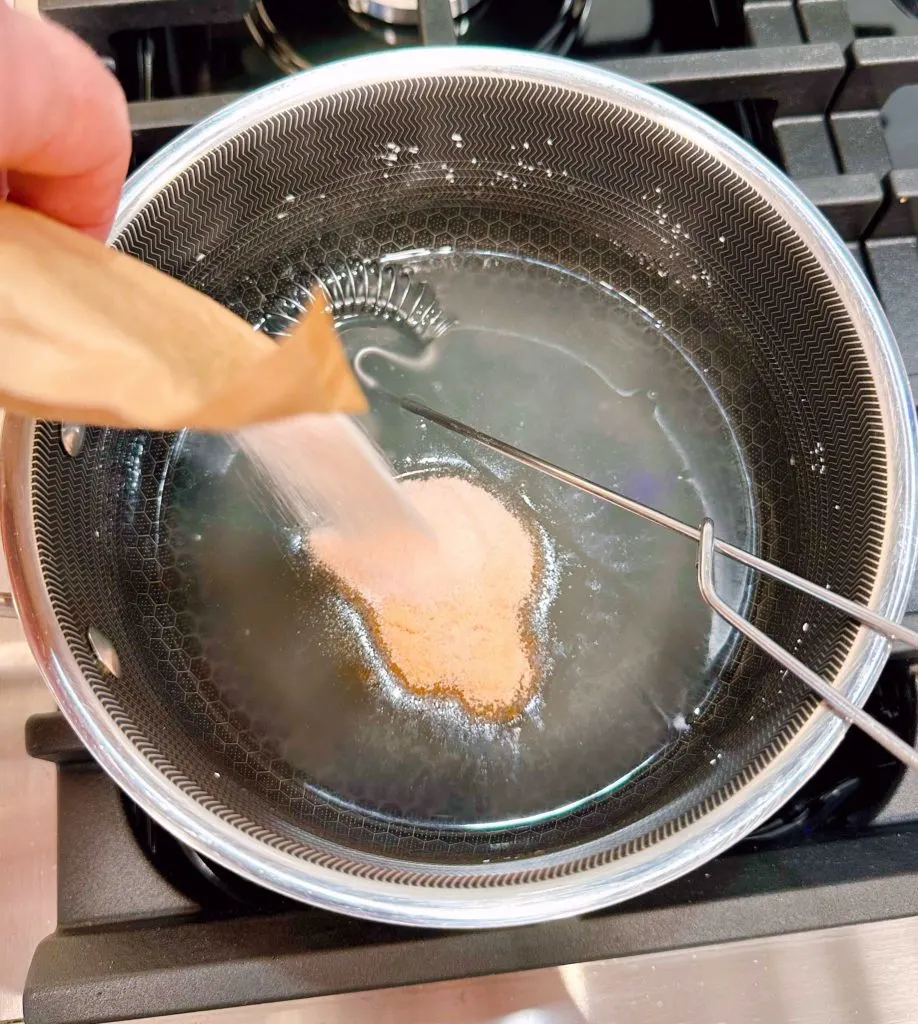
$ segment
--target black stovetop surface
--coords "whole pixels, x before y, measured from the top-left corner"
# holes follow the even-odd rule
[[[563,922],[485,933],[430,932],[371,924],[292,903],[239,879],[178,843],[121,794],[84,751],[59,714],[29,720],[29,752],[59,763],[58,928],[36,951],[24,998],[27,1022],[83,1022],[132,1018],[551,965],[918,913],[918,782],[870,740],[852,731],[825,767],[783,810],[738,847],[694,874],[619,908]],[[459,25],[460,41],[543,48],[623,71],[695,103],[741,134],[779,164],[828,217],[866,272],[886,308],[911,377],[918,374],[918,25],[888,0],[482,0]],[[417,29],[393,31],[349,15],[342,0],[171,0],[42,0],[43,12],[79,31],[112,66],[131,100],[136,166],[178,132],[237,95],[283,74],[273,61],[319,62],[393,45],[421,45]],[[912,743],[918,726],[913,660],[908,654],[890,661],[867,708]],[[265,39],[265,25],[275,26],[264,52],[242,20],[247,14]]]

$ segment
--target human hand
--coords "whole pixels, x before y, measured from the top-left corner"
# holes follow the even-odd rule
[[[131,144],[126,102],[119,84],[88,46],[61,27],[14,12],[0,0],[0,200],[3,196],[3,177],[6,173],[8,198],[105,241],[109,232],[129,161]]]

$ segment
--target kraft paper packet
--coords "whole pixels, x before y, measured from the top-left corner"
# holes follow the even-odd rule
[[[0,409],[43,418],[105,426],[166,430],[184,427],[223,432],[304,412],[366,412],[367,401],[352,371],[321,296],[280,345],[208,297],[132,257],[116,251],[42,215],[8,202],[0,202]]]

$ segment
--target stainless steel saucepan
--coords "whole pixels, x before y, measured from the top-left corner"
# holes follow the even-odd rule
[[[8,418],[2,440],[2,528],[17,608],[33,653],[63,711],[96,760],[133,799],[183,841],[239,874],[294,898],[369,918],[427,926],[474,927],[518,924],[594,910],[657,887],[720,853],[777,809],[832,753],[845,728],[803,685],[723,625],[696,595],[693,546],[388,405],[370,425],[400,473],[461,472],[491,489],[531,523],[544,545],[539,697],[509,725],[480,724],[446,703],[406,698],[356,610],[310,565],[307,540],[265,511],[235,450],[221,438],[122,432]],[[176,139],[130,179],[114,233],[114,244],[214,295],[264,329],[279,332],[317,277],[329,285],[347,345],[410,355],[375,367],[384,384],[688,522],[713,517],[720,537],[893,619],[902,613],[916,558],[915,425],[905,377],[889,327],[864,277],[821,216],[776,169],[710,119],[650,88],[563,59],[455,47],[382,54],[312,70],[252,94]],[[750,580],[741,567],[718,567],[719,586],[743,616],[861,705],[887,657],[887,641],[773,579]]]

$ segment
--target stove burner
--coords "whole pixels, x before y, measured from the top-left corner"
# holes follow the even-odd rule
[[[294,73],[333,59],[395,46],[419,45],[418,0],[319,0],[306,12],[301,0],[254,0],[244,20],[253,40],[283,73]],[[471,45],[497,45],[562,54],[570,52],[585,31],[590,11],[590,0],[449,0],[455,21],[456,42]]]
[[[419,22],[419,0],[347,0],[348,6],[353,13],[375,19],[390,25],[417,26]],[[453,18],[457,19],[468,13],[480,0],[449,0]]]

